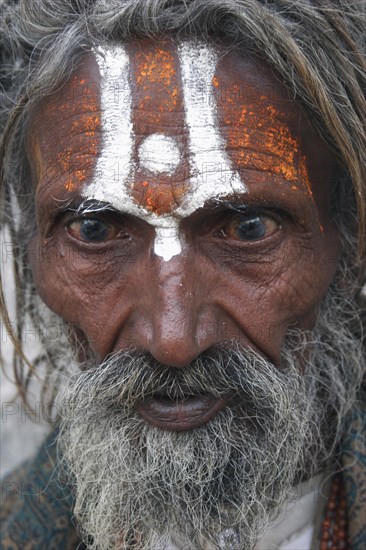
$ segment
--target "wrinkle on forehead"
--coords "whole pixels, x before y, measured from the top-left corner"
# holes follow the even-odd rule
[[[68,83],[39,109],[34,115],[37,119],[36,131],[32,136],[30,147],[36,160],[37,180],[61,180],[66,190],[70,192],[80,189],[82,185],[92,180],[97,159],[100,152],[101,142],[101,122],[99,84],[91,79],[90,70],[94,60],[88,57],[80,68],[71,78]]]
[[[302,150],[302,144],[299,136],[295,134],[289,126],[289,122],[293,116],[291,109],[293,102],[279,93],[276,85],[268,86],[268,79],[262,75],[262,85],[257,87],[245,82],[238,82],[228,81],[225,66],[220,66],[213,80],[216,100],[219,104],[219,120],[224,132],[228,152],[234,163],[242,169],[251,169],[274,174],[291,183],[293,191],[305,191],[313,201],[310,178],[307,167],[307,159]]]

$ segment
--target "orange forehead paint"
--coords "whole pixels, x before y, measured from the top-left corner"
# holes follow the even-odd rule
[[[223,78],[215,75],[214,84],[216,89],[224,89],[225,93],[221,99],[218,91],[216,95],[219,103],[219,117],[224,129],[227,142],[227,149],[230,156],[239,168],[258,170],[274,174],[293,184],[300,183],[312,197],[309,175],[307,169],[305,156],[300,153],[301,145],[300,140],[293,136],[287,123],[283,122],[285,118],[285,114],[272,104],[271,100],[265,95],[261,95],[255,99],[247,99],[237,83],[228,89]],[[294,184],[292,189],[297,188]]]
[[[135,153],[139,160],[133,186],[132,193],[136,202],[144,208],[159,215],[169,213],[180,204],[187,190],[187,185],[183,178],[172,177],[166,169],[155,175],[152,164],[149,160],[149,155],[153,155],[154,151],[163,158],[175,155],[177,160],[174,166],[178,165],[181,152],[187,146],[184,125],[183,101],[179,73],[179,64],[176,53],[172,48],[154,45],[150,45],[142,50],[132,48],[130,52],[130,75],[134,92],[132,118],[136,136]],[[144,155],[141,148],[146,144],[146,136],[155,136],[155,147],[151,146],[151,151],[144,149]],[[147,161],[145,167],[140,165],[143,156]]]
[[[162,49],[160,46],[144,52],[139,51],[131,54],[131,63],[133,68],[133,72],[132,76],[138,86],[139,100],[137,104],[137,110],[142,112],[147,126],[151,124],[160,124],[164,119],[164,115],[177,110],[178,99],[181,101],[179,86],[179,80],[177,74],[177,60],[172,51]]]

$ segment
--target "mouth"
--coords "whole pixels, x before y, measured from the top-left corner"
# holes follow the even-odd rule
[[[221,410],[227,405],[229,397],[216,397],[209,394],[203,394],[201,395],[189,395],[183,399],[174,400],[164,395],[155,395],[144,400],[139,401],[136,406],[137,412],[146,422],[155,427],[166,430],[175,431],[184,431],[196,428],[204,425],[208,422]]]

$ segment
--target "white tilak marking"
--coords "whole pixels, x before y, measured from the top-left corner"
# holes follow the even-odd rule
[[[136,204],[133,200],[128,182],[133,180],[135,169],[132,158],[134,141],[131,118],[132,100],[129,78],[129,59],[123,46],[99,47],[95,51],[102,78],[102,125],[104,141],[101,154],[97,162],[96,173],[91,184],[83,192],[84,197],[111,203],[116,209],[143,219],[155,228],[154,253],[167,261],[182,252],[182,245],[179,233],[179,222],[203,206],[208,200],[247,190],[238,173],[232,170],[231,163],[225,151],[224,142],[217,129],[217,111],[213,93],[212,82],[217,62],[217,54],[213,48],[185,41],[179,48],[185,108],[186,123],[189,131],[190,158],[193,175],[191,182],[192,190],[186,195],[181,206],[175,209],[172,214],[158,215]],[[154,134],[146,139],[139,149],[141,166],[152,171],[173,173],[180,161],[181,156],[177,144],[173,147],[169,137],[163,135],[157,140]],[[169,156],[164,162],[157,147],[157,142],[170,143]]]
[[[180,150],[176,139],[162,134],[152,134],[145,139],[141,144],[139,148],[139,159],[140,165],[155,174],[164,173],[171,175],[173,175],[179,165],[181,158]]]
[[[95,175],[92,182],[86,189],[88,198],[111,202],[115,206],[120,209],[125,206],[126,200],[132,201],[126,185],[133,175],[134,168],[132,160],[133,144],[133,134],[131,118],[131,107],[132,101],[129,80],[129,59],[123,46],[110,46],[103,49],[100,45],[95,51],[102,80],[101,101],[103,140],[102,150],[97,162]]]

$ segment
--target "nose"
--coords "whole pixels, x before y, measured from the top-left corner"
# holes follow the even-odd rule
[[[218,312],[213,305],[209,305],[207,288],[203,289],[203,282],[190,261],[178,257],[166,262],[159,258],[155,259],[154,271],[150,279],[146,284],[142,299],[139,307],[139,314],[135,316],[136,321],[134,327],[136,338],[142,351],[149,352],[156,360],[165,365],[179,368],[187,365],[201,353],[219,341],[218,326]]]

